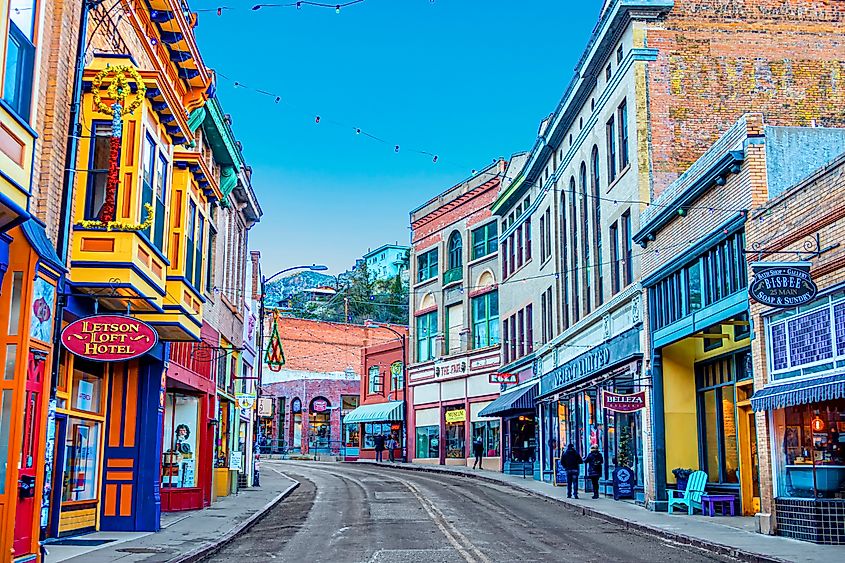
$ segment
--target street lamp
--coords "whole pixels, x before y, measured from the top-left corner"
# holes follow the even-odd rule
[[[370,328],[380,328],[388,330],[397,336],[401,342],[402,356],[402,364],[403,414],[403,426],[402,430],[403,442],[403,447],[402,456],[403,462],[407,462],[407,431],[408,423],[407,380],[406,357],[406,335],[400,333],[394,329],[388,324],[375,322],[369,319],[365,321],[365,327]]]

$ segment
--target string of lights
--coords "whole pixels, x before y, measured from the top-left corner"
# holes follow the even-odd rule
[[[294,8],[298,10],[304,7],[333,9],[339,15],[342,9],[347,7],[365,2],[365,0],[354,0],[338,3],[328,3],[303,0],[284,3],[268,3],[239,6],[229,6],[223,5],[212,8],[202,8],[192,10],[199,13],[204,12],[216,13],[218,16],[222,16],[224,12],[233,11],[258,11],[264,9],[287,8]]]

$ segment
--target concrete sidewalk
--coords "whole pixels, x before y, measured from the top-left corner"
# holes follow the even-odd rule
[[[778,562],[829,563],[833,561],[845,561],[845,546],[824,546],[777,536],[768,536],[757,533],[752,518],[729,517],[677,514],[671,515],[650,511],[631,502],[615,501],[610,497],[593,500],[585,495],[579,499],[567,499],[565,487],[556,487],[551,484],[490,471],[473,470],[465,467],[427,465],[404,463],[380,463],[382,467],[453,475],[459,477],[479,479],[499,485],[506,485],[537,496],[559,502],[568,508],[586,515],[612,522],[629,529],[685,545],[690,545],[746,561],[759,562]],[[370,461],[358,461],[357,464],[377,465]]]
[[[202,510],[162,514],[162,529],[156,533],[133,533],[99,532],[65,539],[58,544],[47,544],[49,554],[45,559],[45,563],[113,563],[186,563],[199,560],[223,546],[236,535],[248,528],[271,508],[294,490],[298,483],[288,478],[268,463],[262,465],[261,487],[242,490],[239,494],[223,498]],[[66,543],[77,545],[60,545]]]

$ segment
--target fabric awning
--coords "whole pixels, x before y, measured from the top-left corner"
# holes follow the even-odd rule
[[[389,401],[384,403],[359,406],[344,416],[343,420],[344,424],[349,423],[382,422],[385,421],[403,421],[404,405],[403,401]]]
[[[754,411],[763,411],[816,402],[826,401],[845,397],[845,372],[842,373],[787,382],[771,384],[754,393],[751,399],[751,404]]]
[[[533,381],[529,383],[518,387],[503,394],[479,412],[479,416],[486,417],[501,417],[519,411],[534,410],[537,393],[537,381]]]

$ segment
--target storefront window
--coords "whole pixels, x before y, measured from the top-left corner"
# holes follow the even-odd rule
[[[715,483],[734,484],[739,483],[739,468],[736,420],[736,396],[735,383],[738,366],[745,366],[746,352],[724,356],[696,365],[698,396],[699,430],[701,446],[702,469],[708,473],[708,481]]]
[[[12,408],[13,390],[9,389],[5,389],[0,396],[0,494],[5,494],[5,489],[6,477],[9,449],[10,429]]]
[[[71,404],[73,409],[89,412],[101,412],[101,389],[105,364],[90,361],[76,356],[73,363],[73,386],[71,394]]]
[[[322,413],[310,413],[310,439],[312,448],[328,448],[331,440],[331,429],[329,411]]]
[[[416,458],[439,458],[439,428],[435,426],[416,427]]]
[[[516,462],[533,462],[535,459],[535,447],[536,443],[535,432],[535,421],[533,415],[525,415],[510,419],[510,460]]]
[[[218,410],[218,422],[215,443],[215,459],[214,463],[216,468],[228,468],[228,458],[229,422],[229,402],[220,400]]]
[[[353,447],[357,448],[360,444],[360,432],[358,423],[344,424],[344,445],[347,447]]]
[[[172,393],[168,393],[166,397],[164,416],[164,436],[162,462],[162,487],[183,488],[196,486],[196,476],[197,462],[199,458],[197,444],[197,434],[199,415],[199,399],[195,397]]]
[[[74,418],[69,418],[67,435],[65,447],[65,462],[62,501],[74,501],[93,500],[97,498],[96,487],[97,483],[99,442],[98,443],[100,423]]]
[[[500,450],[500,421],[496,420],[494,421],[473,422],[473,443],[479,438],[481,438],[483,445],[485,457],[495,457],[499,456]]]
[[[777,432],[776,440],[781,446],[776,455],[776,473],[778,484],[777,497],[820,498],[840,498],[845,491],[845,398],[821,403],[791,407],[775,411]]]
[[[397,441],[397,442],[401,440],[400,429],[401,431],[401,426],[395,423],[391,423],[364,423],[364,428],[363,447],[366,449],[373,449],[375,446],[374,440],[376,435],[383,435],[386,439],[392,434]]]
[[[445,421],[446,457],[458,459],[466,457],[465,441],[466,441],[465,430],[466,412],[464,406],[463,405],[456,407],[450,407],[445,409]]]

